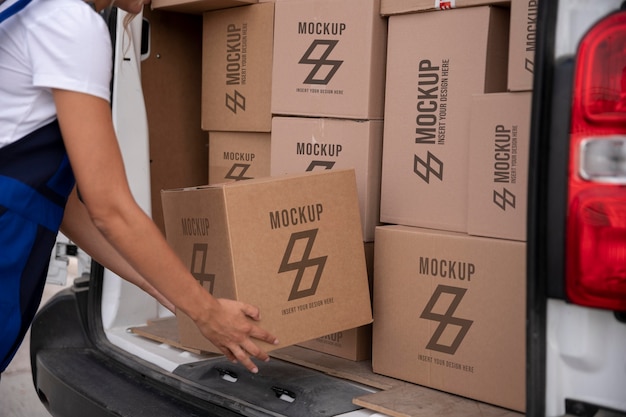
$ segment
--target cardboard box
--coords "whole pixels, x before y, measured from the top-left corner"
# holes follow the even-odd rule
[[[478,95],[473,98],[472,115],[470,130],[468,217],[468,234],[526,241],[527,194],[529,154],[531,97],[531,92],[507,93]]]
[[[301,346],[319,352],[335,356],[354,361],[361,361],[371,359],[372,333],[372,326],[371,324],[323,336],[319,338],[299,344]]]
[[[209,132],[208,183],[213,184],[243,180],[270,176],[270,133],[258,132]]]
[[[487,92],[506,91],[509,13],[506,8],[484,6],[463,8],[441,12],[415,13],[389,17],[389,34],[381,196],[381,222],[455,231],[467,231],[467,182],[470,110],[472,95]],[[441,38],[432,35],[446,33]]]
[[[373,372],[518,411],[525,411],[525,333],[526,301],[525,244],[521,242],[474,237],[459,233],[436,231],[396,225],[377,227],[374,271],[374,312],[372,358]]]
[[[509,59],[508,78],[508,91],[529,91],[533,89],[534,65],[537,26],[538,0],[511,0],[511,17]]]
[[[384,111],[385,58],[387,25],[387,20],[379,15],[380,0],[292,0],[276,2],[272,95],[271,111],[276,115],[286,115],[359,119],[382,119]]]
[[[362,326],[323,336],[300,344],[298,345],[309,349],[354,361],[359,361],[371,359],[372,343],[372,324]],[[375,246],[374,242],[366,242],[364,245],[370,290],[370,294],[372,294],[373,280],[373,267]]]
[[[205,13],[203,19],[202,107],[202,129],[209,131],[242,131],[269,132],[271,128],[271,108],[272,62],[274,15],[274,3],[263,3]]]
[[[492,5],[507,5],[512,0],[381,0],[381,15],[386,16],[398,14],[443,10],[475,6]]]
[[[271,140],[271,175],[319,170],[355,168],[360,211],[363,227],[364,241],[373,241],[375,227],[379,224],[380,202],[380,180],[381,174],[383,122],[379,120],[363,121],[344,119],[289,117],[273,117]]]
[[[257,0],[151,0],[151,8],[154,10],[160,10],[185,13],[194,14],[201,14],[206,11],[223,9],[256,3],[257,3]]]
[[[253,179],[210,186],[163,191],[162,195],[167,241],[206,289],[216,297],[240,300],[259,307],[261,312],[260,325],[277,336],[281,343],[273,346],[259,341],[259,346],[268,351],[313,339],[325,335],[368,324],[372,321],[370,295],[363,247],[354,170],[339,170]],[[217,352],[216,348],[202,336],[192,321],[182,313],[177,313],[181,342],[184,346],[210,352]]]

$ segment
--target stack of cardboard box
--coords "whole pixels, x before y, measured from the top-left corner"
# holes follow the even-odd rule
[[[338,226],[349,231],[349,219],[355,218],[360,227],[361,253],[353,254],[341,248],[333,249],[321,283],[331,281],[348,294],[338,291],[326,293],[333,302],[311,308],[289,297],[290,307],[268,297],[243,297],[247,301],[264,308],[264,326],[279,335],[283,346],[306,341],[304,335],[323,336],[310,342],[312,348],[356,360],[371,358],[371,285],[374,229],[378,222],[382,129],[386,20],[379,15],[379,1],[368,0],[366,8],[360,0],[332,1],[304,1],[293,8],[286,2],[264,2],[207,8],[207,2],[191,6],[184,0],[178,6],[153,4],[153,8],[203,14],[201,128],[209,134],[208,187],[189,187],[163,193],[164,224],[168,240],[199,276],[218,270],[226,264],[233,268],[220,274],[230,283],[215,287],[212,279],[205,285],[214,295],[237,299],[255,286],[242,274],[247,262],[266,263],[269,258],[260,256],[260,251],[241,259],[229,239],[220,239],[215,222],[230,230],[235,222],[234,205],[229,204],[228,216],[221,218],[211,207],[210,198],[227,201],[225,196],[237,190],[259,189],[264,177],[282,177],[288,174],[303,174],[320,169],[338,171],[348,169],[355,171],[354,187],[358,189],[358,212],[351,212],[345,203],[328,203],[326,211],[331,209],[343,211],[344,221],[336,221],[330,225],[320,221],[321,237]],[[199,257],[189,242],[198,240],[196,235],[186,235],[178,224],[185,219],[198,219],[198,215],[189,213],[200,208],[220,220],[208,222],[214,230],[199,239],[214,249]],[[289,181],[273,180],[283,185],[285,194],[267,196],[277,204],[281,196],[296,200],[298,191],[309,194],[310,199],[339,198],[335,193],[350,195],[350,188],[328,188],[329,196],[315,195],[309,187],[313,178],[300,182],[302,189],[294,188],[294,178]],[[188,318],[180,313],[179,324],[182,345],[210,352],[215,350],[199,333]],[[302,85],[311,87],[299,101],[287,97],[286,109],[274,110],[277,88],[302,92]],[[291,268],[291,273],[304,280],[303,287],[311,287],[309,298],[324,295],[323,289],[312,291],[318,277],[308,277],[311,267]],[[279,117],[287,124],[277,123],[282,136],[275,138],[273,114],[281,115],[297,114],[304,117]],[[228,248],[216,264],[208,253],[216,253],[217,241]],[[333,271],[330,258],[337,258],[351,267]],[[355,313],[349,305],[360,306],[364,293],[369,308]],[[274,242],[277,231],[252,236]],[[290,76],[301,67],[313,80]],[[360,266],[365,270],[366,292],[360,286]],[[357,77],[351,76],[365,63],[371,68]],[[292,61],[295,54],[307,55],[309,62]],[[251,199],[246,210],[264,210]],[[193,204],[185,203],[189,195],[199,195]],[[356,54],[348,53],[356,45],[363,50]],[[315,245],[322,253],[327,245],[322,242]],[[262,278],[271,272],[259,270],[255,272]],[[300,155],[296,166],[288,166],[295,159],[293,155]],[[293,243],[299,252],[303,238]],[[341,241],[340,233],[334,232],[333,241]],[[283,318],[274,317],[274,311],[283,311]],[[352,320],[341,320],[342,313],[350,315]],[[341,56],[341,63],[335,66],[334,56]],[[302,159],[316,159],[303,166]],[[356,119],[341,121],[337,119],[352,116]],[[273,149],[270,156],[270,142],[278,144]],[[300,257],[311,256],[308,248]],[[320,334],[321,329],[338,332]],[[304,103],[299,110],[292,103]],[[270,160],[276,161],[270,174]],[[228,184],[251,179],[240,185]],[[330,57],[319,57],[330,53],[338,45]],[[277,57],[286,58],[276,65]],[[264,288],[276,289],[263,283]]]
[[[203,14],[202,111],[202,129],[209,132],[209,145],[208,182],[212,184],[269,176],[271,115],[270,109],[272,82],[272,57],[274,34],[274,3],[266,2],[207,12]]]
[[[373,371],[390,376],[520,411],[525,407],[526,290],[525,277],[526,195],[532,73],[520,69],[520,47],[531,46],[532,35],[518,30],[527,27],[533,1],[515,0],[510,4],[494,1],[456,1],[456,8],[443,11],[432,9],[433,2],[382,0],[381,11],[389,16],[388,52],[381,202],[381,221],[391,224],[377,227],[374,285]]]
[[[374,323],[320,337],[299,345],[355,360],[371,358],[374,372],[523,412],[525,397],[525,289],[526,197],[536,0],[275,0],[203,12],[202,129],[209,132],[209,184],[320,170],[353,170],[358,198],[358,213],[373,299]],[[253,188],[266,180],[250,180]],[[226,194],[236,188],[220,187]]]
[[[276,2],[272,90],[271,175],[351,168],[355,169],[364,244],[370,270],[373,258],[375,228],[379,223],[380,189],[382,148],[387,20],[380,16],[380,0],[291,0]],[[316,350],[355,360],[369,359],[371,355],[371,325],[334,333],[302,345]]]

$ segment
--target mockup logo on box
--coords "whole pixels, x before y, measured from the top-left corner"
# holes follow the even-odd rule
[[[313,171],[318,167],[324,170],[328,170],[332,169],[336,162],[337,161],[330,161],[312,160],[306,170],[308,172]]]
[[[507,188],[503,188],[501,193],[493,189],[493,200],[494,204],[506,212],[507,207],[511,207],[511,208],[515,209],[516,205],[516,197],[514,193],[510,192]]]
[[[247,23],[240,26],[232,24],[227,25],[225,65],[226,71],[225,77],[226,85],[246,85],[246,63],[247,57],[246,48],[247,40],[244,34],[247,30]],[[238,108],[245,112],[245,96],[240,93],[237,89],[233,89],[233,94],[226,93],[225,98],[225,105],[232,113],[236,114]]]
[[[327,258],[327,256],[323,256],[315,258],[311,258],[311,254],[317,233],[319,229],[311,229],[309,230],[292,233],[282,260],[278,273],[293,271],[297,271],[296,277],[294,282],[288,299],[289,301],[314,295],[319,284]],[[314,274],[309,288],[301,288],[305,274],[312,269]],[[294,254],[294,248],[300,248],[302,242],[298,241],[304,241],[305,246],[300,259],[291,262],[291,259]]]
[[[303,84],[310,84],[327,85],[343,63],[343,60],[332,60],[328,58],[337,44],[339,40],[328,40],[316,39],[311,44],[300,60],[298,64],[312,64],[314,66],[304,81]],[[315,58],[314,52],[319,52],[318,49],[322,51],[318,58]],[[325,72],[321,70],[326,68],[329,67],[331,68]],[[321,76],[317,74],[321,72]]]
[[[191,271],[192,274],[209,293],[213,294],[213,292],[215,281],[215,274],[210,274],[205,272],[208,252],[208,245],[205,243],[195,243],[192,250]],[[208,284],[208,288],[204,286],[206,282]]]
[[[246,104],[246,100],[245,96],[238,91],[234,89],[234,93],[235,94],[231,95],[227,93],[225,99],[225,105],[232,113],[237,114],[237,109],[242,109],[240,110],[245,111]]]
[[[518,127],[515,125],[509,127],[499,124],[494,127],[493,174],[493,183],[516,184],[517,180],[518,150]],[[507,207],[515,208],[516,204],[516,195],[504,186],[501,193],[493,189],[493,201],[495,205],[505,211]]]
[[[438,285],[429,301],[420,316],[420,318],[440,322],[428,343],[426,347],[428,349],[449,354],[454,354],[457,350],[474,321],[453,316],[468,289],[444,285]],[[457,329],[457,333],[450,344],[440,342],[445,333],[449,328]],[[448,300],[452,294],[452,299],[442,315],[434,311],[441,310],[441,304],[443,304]]]
[[[227,173],[224,178],[227,179],[231,179],[237,181],[250,179],[254,177],[246,177],[245,175],[247,171],[251,165],[247,164],[235,163]]]
[[[303,155],[329,157],[338,157],[344,148],[342,144],[323,143],[311,142],[296,142],[296,155]],[[333,168],[336,162],[337,161],[312,160],[306,170],[307,172],[315,170],[318,167],[325,170],[329,170]]]
[[[442,161],[429,151],[428,150],[426,160],[422,159],[416,155],[414,155],[414,173],[424,180],[426,183],[430,183],[431,175],[440,180],[443,181],[443,171],[444,165]]]
[[[446,145],[448,85],[449,59],[443,59],[441,65],[433,65],[430,60],[420,60],[418,67],[417,100],[416,106],[417,114],[415,118],[415,136],[414,143],[418,145]],[[444,162],[428,149],[425,160],[414,154],[413,172],[429,184],[432,176],[443,182],[443,172]]]

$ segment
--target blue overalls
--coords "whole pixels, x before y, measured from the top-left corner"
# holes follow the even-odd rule
[[[0,12],[0,23],[1,23],[9,17],[15,14],[21,10],[27,5],[29,4],[31,0],[18,0],[9,6],[4,11]],[[3,2],[0,0],[0,4]]]
[[[57,120],[0,149],[0,373],[5,370],[21,343],[38,309],[45,284],[51,254],[62,219],[66,202],[75,182]]]

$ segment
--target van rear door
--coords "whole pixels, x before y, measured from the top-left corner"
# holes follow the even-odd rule
[[[626,322],[624,312],[626,308],[626,145],[625,83],[626,11],[620,11],[620,1],[588,1],[539,2],[533,107],[528,232],[528,343],[527,414],[534,416],[560,416],[565,414],[579,416],[622,415],[626,414]]]

